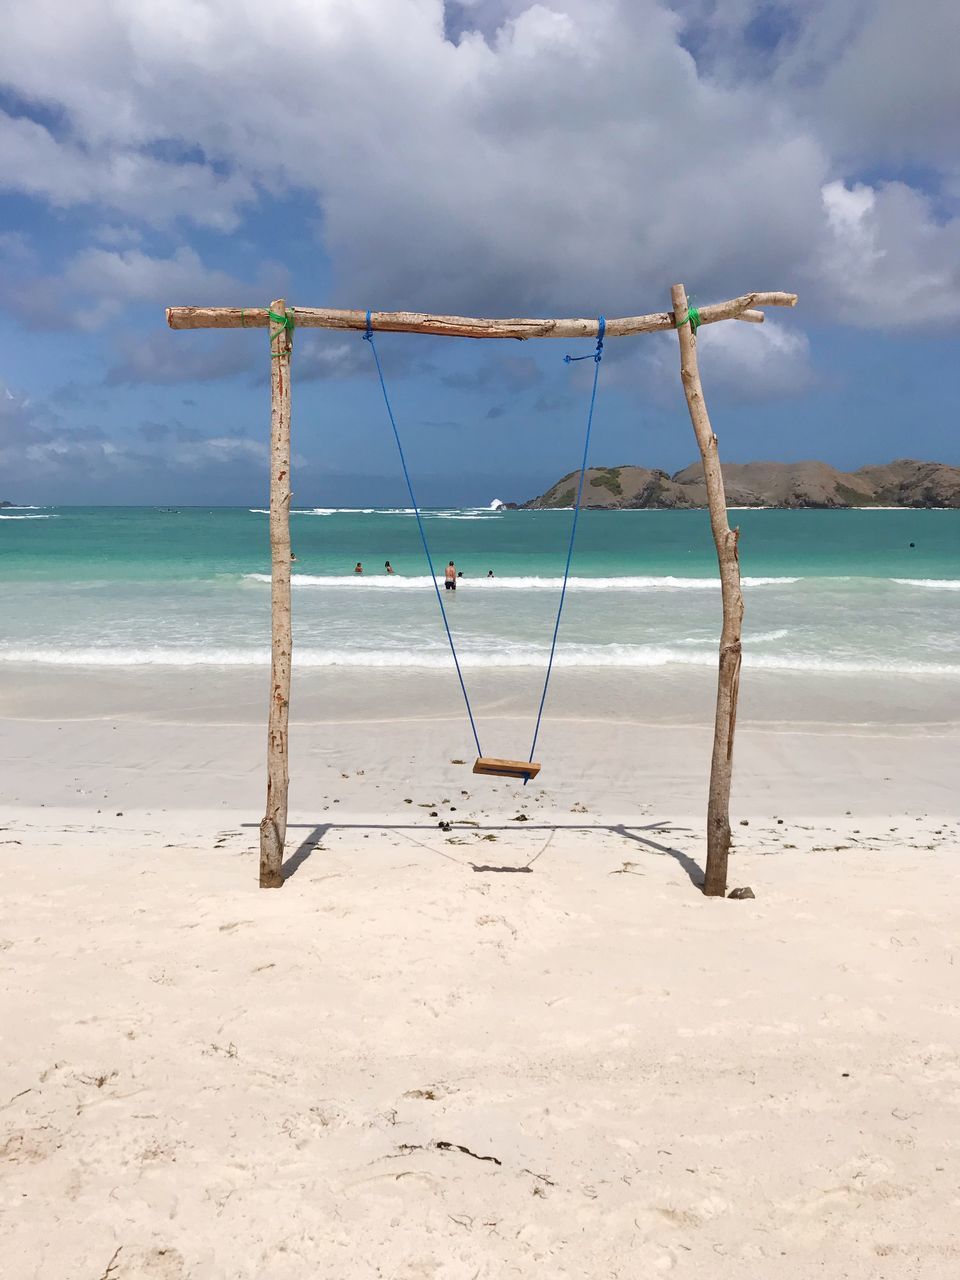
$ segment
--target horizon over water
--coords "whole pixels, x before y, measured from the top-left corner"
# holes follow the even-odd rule
[[[24,507],[0,510],[0,579],[7,590],[0,663],[117,667],[259,666],[269,663],[269,538],[264,508]],[[868,510],[741,510],[730,518],[741,526],[745,666],[785,672],[893,673],[960,678],[960,510]],[[716,667],[720,609],[716,559],[706,511],[587,511],[582,511],[556,665],[605,668]],[[451,661],[412,510],[401,508],[312,508],[292,511],[295,664],[305,667],[447,668]],[[451,558],[466,575],[445,599],[464,668],[544,667],[559,597],[572,511],[501,511],[472,507],[425,509],[424,522],[438,574]],[[351,573],[358,559],[364,563],[364,577]],[[397,576],[383,572],[389,558]]]

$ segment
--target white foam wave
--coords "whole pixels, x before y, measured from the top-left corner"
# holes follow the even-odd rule
[[[7,510],[40,510],[44,509],[42,505],[26,504],[20,504],[12,503],[7,506]]]
[[[690,578],[671,576],[623,576],[625,577],[569,578],[568,589],[577,592],[719,589],[719,580],[714,578]],[[378,575],[337,575],[325,576],[293,573],[292,584],[298,588],[337,588],[397,590],[422,590],[433,587],[432,579],[428,576]],[[559,591],[563,581],[561,577],[473,577],[460,580],[460,588],[467,590],[497,591],[508,590],[539,591]],[[745,587],[792,585],[800,580],[794,577],[747,577],[742,580]],[[243,574],[245,580],[268,583],[271,575],[262,573]]]
[[[960,591],[960,579],[907,579],[895,578],[891,580],[901,585],[944,591]]]
[[[760,632],[747,635],[744,639],[745,647],[763,643],[771,643],[786,638],[789,632],[786,628],[764,632]],[[717,639],[715,635],[687,637],[674,640],[673,643],[683,646],[703,646],[715,651],[717,643]]]
[[[311,509],[291,509],[291,515],[312,516],[329,516],[343,514],[363,514],[405,516],[416,516],[416,511],[412,508],[313,508]],[[436,510],[421,509],[421,516],[425,519],[477,520],[495,518],[503,514],[498,510],[491,508],[467,508],[463,509]],[[269,509],[249,507],[248,511],[253,514],[269,514]]]
[[[44,520],[58,517],[50,514],[34,515],[14,515],[0,514],[0,519],[9,520]]]
[[[103,647],[84,649],[0,649],[0,662],[73,667],[268,667],[271,658],[268,649],[196,649]],[[852,675],[898,674],[960,677],[960,664],[928,663],[895,659],[833,658],[807,654],[756,655],[749,651],[749,641],[743,664],[753,669],[785,673],[836,673]],[[665,646],[571,645],[557,651],[556,666],[568,668],[631,669],[678,667],[715,668],[716,652],[697,652]],[[295,652],[295,665],[302,668],[450,669],[452,660],[447,649],[415,650],[316,649],[304,648]],[[547,647],[515,645],[494,653],[459,651],[463,669],[546,668]]]
[[[290,515],[319,516],[328,516],[340,514],[369,514],[388,515],[395,514],[410,515],[414,514],[413,509],[347,508],[323,508],[301,509],[293,508]],[[269,509],[259,508],[251,508],[247,510],[253,514],[270,514]]]

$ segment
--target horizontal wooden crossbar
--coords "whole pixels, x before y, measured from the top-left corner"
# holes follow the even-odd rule
[[[424,333],[445,336],[527,339],[549,337],[567,338],[596,337],[598,333],[598,318],[540,319],[499,319],[438,315],[422,313],[372,311],[371,326],[374,331]],[[268,307],[171,307],[166,310],[168,325],[173,329],[230,328],[266,328],[269,324]],[[729,318],[762,324],[764,317],[758,307],[773,306],[793,307],[797,301],[797,294],[781,292],[754,292],[724,302],[699,307],[700,324],[710,324]],[[288,306],[286,312],[294,314],[296,327],[364,331],[367,323],[367,311]],[[605,337],[613,337],[674,329],[676,322],[673,312],[658,312],[652,314],[606,320]]]

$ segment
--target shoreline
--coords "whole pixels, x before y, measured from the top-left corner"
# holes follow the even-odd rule
[[[454,675],[373,671],[354,675],[314,670],[295,674],[291,702],[291,809],[309,807],[311,789],[357,812],[398,813],[414,781],[425,779],[449,796],[467,788],[476,806],[533,796],[544,811],[563,813],[574,802],[627,815],[642,800],[696,814],[705,798],[713,729],[715,678],[711,670],[665,679],[660,673],[556,672],[538,750],[544,773],[528,787],[478,782],[468,771],[476,754]],[[260,814],[269,676],[263,671],[132,671],[33,671],[0,671],[0,696],[5,712],[0,734],[7,805],[82,805],[86,796],[109,796],[125,809],[226,807]],[[735,761],[732,812],[806,807],[819,815],[855,809],[875,790],[885,812],[948,811],[955,788],[951,760],[960,757],[960,718],[941,681],[907,680],[787,680],[754,676],[743,684]],[[493,753],[517,758],[528,750],[540,692],[539,681],[522,672],[482,672],[470,685],[482,743]]]

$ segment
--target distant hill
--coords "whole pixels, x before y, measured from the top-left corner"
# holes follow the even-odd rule
[[[960,508],[960,468],[938,463],[902,459],[884,465],[863,467],[853,472],[844,472],[817,460],[792,463],[763,462],[722,464],[728,507],[839,508],[882,506],[921,508]],[[707,506],[702,464],[696,463],[672,475],[662,470],[633,466],[587,469],[582,504],[590,509],[693,509]],[[545,493],[522,505],[526,510],[573,506],[580,474],[578,470],[563,477]]]

